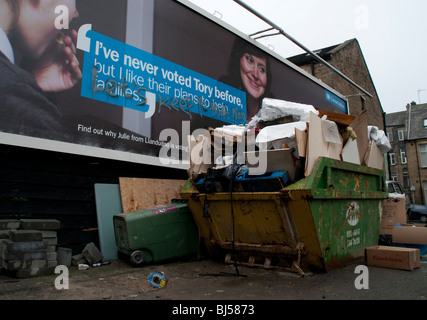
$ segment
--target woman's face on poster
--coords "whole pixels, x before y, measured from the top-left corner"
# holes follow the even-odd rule
[[[19,33],[19,42],[18,44],[22,52],[29,56],[36,58],[40,56],[62,30],[56,28],[55,21],[63,12],[56,11],[57,6],[65,6],[67,9],[69,22],[70,22],[79,15],[76,6],[76,0],[40,0],[35,6],[33,1],[21,1],[20,4],[19,17],[17,21],[17,30]]]
[[[265,58],[262,58],[246,53],[240,58],[240,69],[242,81],[248,93],[253,97],[257,99],[261,97],[265,93],[265,89],[267,84],[267,63]]]

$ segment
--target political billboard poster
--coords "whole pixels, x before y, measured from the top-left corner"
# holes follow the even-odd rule
[[[188,163],[188,136],[194,129],[223,126],[231,124],[244,125],[258,112],[263,98],[268,97],[312,105],[319,109],[347,113],[347,102],[342,96],[277,55],[267,50],[234,29],[211,18],[185,1],[163,0],[59,0],[50,2],[50,7],[39,8],[32,2],[1,0],[7,3],[11,14],[21,17],[0,28],[0,108],[2,115],[0,122],[0,143],[15,145],[150,164],[165,165],[159,158],[162,148],[170,149],[176,159],[175,166],[185,168]],[[178,140],[171,139],[171,131],[177,134]]]

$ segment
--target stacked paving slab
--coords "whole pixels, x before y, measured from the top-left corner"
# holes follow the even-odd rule
[[[53,219],[22,219],[18,220],[0,220],[0,267],[15,274],[16,278],[26,278],[53,274],[54,270],[57,265],[57,254],[56,250],[57,240],[57,232],[60,228],[60,221]]]

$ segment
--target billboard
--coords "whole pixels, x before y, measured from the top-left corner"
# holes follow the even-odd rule
[[[188,134],[199,128],[217,127],[230,124],[245,125],[256,114],[264,97],[280,99],[312,105],[320,109],[347,113],[347,101],[339,94],[275,54],[261,47],[244,35],[184,1],[164,0],[81,0],[57,1],[55,8],[46,8],[43,16],[35,7],[17,12],[33,12],[20,33],[4,30],[0,32],[0,83],[2,91],[0,105],[3,115],[0,121],[0,142],[8,144],[164,166],[165,161],[159,161],[159,155],[175,158],[175,167],[186,168],[188,164]],[[39,39],[31,42],[24,36],[31,31],[36,32]]]

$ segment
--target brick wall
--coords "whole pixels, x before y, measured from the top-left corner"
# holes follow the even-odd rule
[[[353,115],[359,115],[364,109],[368,110],[370,122],[369,125],[377,126],[379,129],[384,130],[383,110],[367,66],[360,47],[358,41],[354,39],[346,42],[346,45],[341,45],[339,50],[334,50],[331,59],[327,62],[335,67],[352,80],[371,94],[373,98],[365,95],[364,107],[359,93],[363,93],[340,76],[323,64],[316,62],[300,66],[304,70],[312,74],[323,82],[336,90],[345,96],[348,96],[349,106],[349,113]]]
[[[408,141],[406,145],[406,149],[408,164],[408,168],[410,183],[412,185],[416,188],[412,195],[414,198],[414,203],[419,204],[425,204],[426,200],[424,196],[424,182],[427,182],[427,168],[422,168],[420,164],[419,146],[423,144],[427,144],[427,139],[422,139],[415,141]]]

